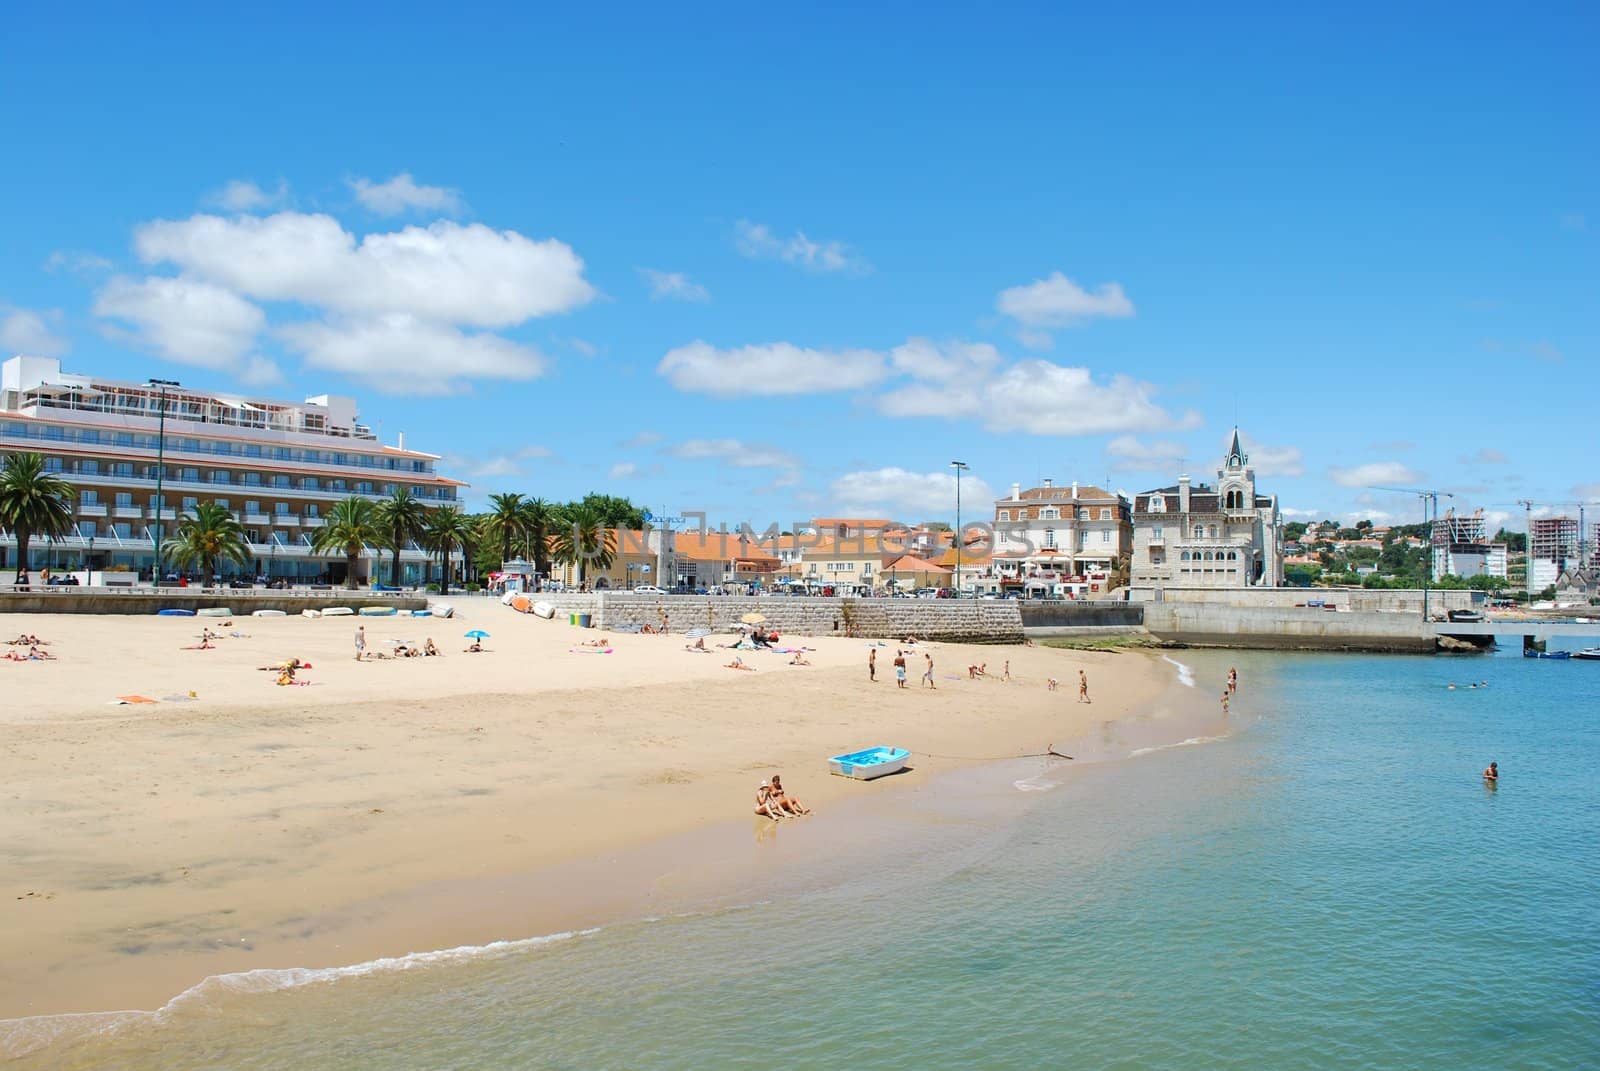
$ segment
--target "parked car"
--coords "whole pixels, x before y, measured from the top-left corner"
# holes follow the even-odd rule
[[[1484,616],[1480,611],[1463,609],[1449,610],[1447,617],[1450,622],[1462,622],[1471,623],[1484,621]]]
[[[635,594],[654,596],[663,596],[669,594],[668,592],[658,586],[652,585],[639,585],[630,590]]]

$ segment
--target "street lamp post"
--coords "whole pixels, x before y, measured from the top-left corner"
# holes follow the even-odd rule
[[[162,577],[161,572],[161,547],[164,523],[162,512],[164,504],[162,489],[164,473],[164,428],[166,401],[166,388],[180,386],[179,381],[156,379],[150,379],[147,385],[158,387],[160,400],[158,422],[158,461],[156,471],[156,524],[154,540],[154,550],[153,587],[159,588]]]
[[[955,573],[956,597],[961,597],[962,591],[961,577],[963,550],[963,537],[961,519],[961,498],[960,493],[961,473],[969,467],[966,463],[954,459],[950,464],[955,471],[956,491],[956,526],[954,539],[956,554]]]

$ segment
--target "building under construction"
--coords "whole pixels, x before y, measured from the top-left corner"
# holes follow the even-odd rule
[[[1527,591],[1537,593],[1555,584],[1564,571],[1577,568],[1594,568],[1600,565],[1600,523],[1588,524],[1587,539],[1585,533],[1586,522],[1583,518],[1562,516],[1530,519],[1528,526],[1528,576]]]
[[[1433,521],[1431,532],[1433,572],[1435,576],[1453,575],[1463,577],[1486,576],[1505,578],[1507,574],[1507,549],[1504,542],[1490,542],[1482,508],[1469,515],[1459,515],[1452,509]]]

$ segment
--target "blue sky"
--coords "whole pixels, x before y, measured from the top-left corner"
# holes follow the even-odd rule
[[[1415,499],[1363,490],[1378,483],[1453,489],[1455,506],[1517,515],[1516,500],[1600,499],[1594,400],[1600,385],[1600,78],[1592,61],[1600,18],[1593,6],[1348,6],[1314,14],[1149,7],[1126,15],[1055,5],[979,8],[904,4],[780,13],[744,5],[567,10],[460,6],[439,26],[436,9],[275,7],[219,17],[211,6],[146,15],[29,5],[10,14],[0,74],[4,254],[0,256],[0,350],[59,353],[70,369],[280,395],[353,393],[386,439],[444,454],[473,497],[510,489],[560,499],[604,489],[666,510],[761,523],[840,513],[949,518],[951,458],[970,463],[964,501],[1047,476],[1137,490],[1213,470],[1236,420],[1288,514],[1419,516]]]

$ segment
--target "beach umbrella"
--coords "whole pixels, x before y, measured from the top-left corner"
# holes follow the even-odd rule
[[[474,639],[483,639],[490,638],[490,634],[482,630],[475,629],[465,633],[465,638]]]
[[[763,623],[767,620],[765,615],[757,612],[752,612],[743,615],[740,620],[744,623],[751,624],[758,624]]]
[[[692,629],[687,632],[686,637],[692,640],[710,636],[713,632],[708,628],[701,627]]]

